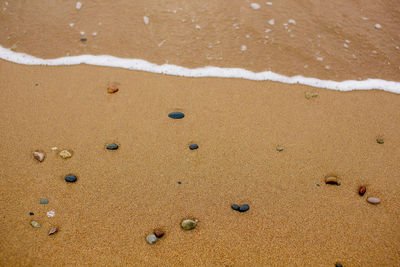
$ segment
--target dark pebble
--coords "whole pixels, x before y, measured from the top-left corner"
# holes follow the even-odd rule
[[[40,199],[40,204],[48,204],[49,202],[49,200],[47,199]]]
[[[166,233],[162,230],[158,229],[154,231],[154,235],[158,238],[162,238],[165,234]]]
[[[178,180],[178,184],[181,184],[183,182],[179,181]]]
[[[35,214],[33,212],[29,212],[29,215],[32,216]]]
[[[173,119],[180,119],[184,118],[184,114],[180,112],[171,112],[173,113],[169,113],[168,116],[169,117]]]
[[[343,265],[339,263],[337,263],[336,262],[335,267],[343,267]]]
[[[383,138],[379,138],[375,141],[377,141],[377,143],[382,144],[384,144],[384,139]]]
[[[87,40],[87,38],[81,38],[80,41],[82,42],[86,42]]]
[[[192,144],[189,146],[190,150],[193,150],[198,149],[198,145],[196,144]]]
[[[111,150],[116,150],[120,147],[116,144],[109,144],[111,145],[107,145],[106,149]]]
[[[239,211],[240,207],[236,204],[232,204],[231,208],[234,210]]]
[[[65,181],[72,183],[77,181],[77,177],[76,176],[71,174],[72,175],[66,175],[65,177]]]
[[[362,196],[366,193],[366,186],[361,186],[359,189],[359,195]]]
[[[320,184],[316,184],[316,186],[320,186]]]
[[[248,204],[246,204],[242,205],[239,209],[239,212],[244,212],[248,211],[250,207],[249,206]]]
[[[38,86],[40,84],[36,83],[35,82],[35,86]]]

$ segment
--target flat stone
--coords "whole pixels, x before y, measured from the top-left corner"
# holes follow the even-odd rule
[[[33,155],[36,160],[40,162],[42,162],[45,158],[45,157],[44,153],[39,151],[35,151],[34,153],[33,151]]]
[[[359,189],[359,195],[362,196],[366,193],[366,186],[361,186]]]
[[[35,228],[40,228],[41,225],[39,225],[41,224],[36,221],[31,221],[31,225]]]
[[[86,42],[87,40],[87,38],[80,38],[81,43],[82,42]]]
[[[40,204],[48,204],[49,202],[49,200],[47,199],[40,199]]]
[[[374,197],[369,197],[367,198],[367,202],[368,202],[372,204],[378,204],[382,201],[378,198]]]
[[[157,240],[157,238],[155,234],[150,234],[152,235],[148,235],[146,238],[146,241],[150,244],[154,244]]]
[[[65,181],[72,183],[76,182],[77,180],[77,176],[70,174],[65,176]]]
[[[116,150],[120,147],[116,144],[110,144],[106,146],[106,149],[109,150]]]
[[[194,229],[197,225],[198,220],[184,219],[181,223],[181,227],[185,230],[190,230]]]
[[[190,150],[193,150],[198,149],[198,145],[196,144],[192,144],[189,146]]]
[[[311,99],[319,96],[318,95],[317,93],[310,92],[306,92],[305,95],[306,100],[307,99]]]
[[[284,147],[279,145],[277,147],[276,145],[276,150],[280,152],[284,150]]]
[[[52,235],[56,233],[57,231],[58,233],[58,228],[56,227],[52,227],[54,228],[51,228],[48,235]]]
[[[162,238],[165,234],[165,232],[164,231],[160,229],[156,229],[154,232],[154,235],[158,238]]]
[[[239,212],[245,212],[249,210],[250,208],[248,204],[246,204],[242,205],[239,209]]]
[[[384,144],[384,139],[382,138],[378,138],[376,139],[377,143],[382,144]]]
[[[240,207],[240,206],[236,204],[232,204],[231,207],[233,210],[239,211]]]
[[[168,118],[169,117],[173,119],[180,119],[184,118],[184,114],[180,112],[172,112],[168,114]]]
[[[65,159],[70,158],[72,157],[72,153],[70,151],[66,150],[62,150],[59,154],[61,158]]]

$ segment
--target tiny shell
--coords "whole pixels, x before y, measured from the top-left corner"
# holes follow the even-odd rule
[[[194,229],[197,225],[197,222],[199,221],[195,220],[186,219],[182,221],[181,226],[184,230],[190,230]]]
[[[361,186],[359,189],[359,195],[362,196],[366,193],[366,186]]]
[[[107,91],[110,95],[111,94],[118,92],[120,90],[116,87],[108,87]]]
[[[381,202],[379,198],[373,197],[368,197],[367,200],[369,203],[374,204],[379,204]]]
[[[49,231],[49,235],[56,234],[54,233],[58,232],[58,229],[59,228],[55,227],[53,228]]]
[[[59,154],[61,158],[65,159],[70,158],[72,157],[72,153],[67,150],[62,150]]]
[[[45,157],[44,153],[37,151],[33,152],[33,154],[34,158],[40,162],[41,162],[43,161]]]
[[[40,228],[40,223],[39,223],[36,221],[31,221],[31,225],[35,228]]]

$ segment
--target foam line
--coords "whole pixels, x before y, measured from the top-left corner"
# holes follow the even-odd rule
[[[15,63],[27,65],[45,65],[52,66],[71,65],[86,64],[90,65],[114,67],[169,75],[189,77],[209,77],[240,78],[261,81],[267,80],[291,84],[301,84],[316,87],[342,91],[378,89],[398,94],[400,94],[400,82],[390,81],[378,79],[370,79],[359,81],[356,80],[336,81],[305,77],[299,75],[290,77],[279,74],[269,71],[260,72],[256,73],[251,71],[239,68],[223,68],[210,66],[192,69],[169,64],[157,65],[141,59],[130,59],[122,58],[106,55],[87,55],[64,57],[53,59],[41,59],[27,54],[15,52],[0,46],[0,58]]]

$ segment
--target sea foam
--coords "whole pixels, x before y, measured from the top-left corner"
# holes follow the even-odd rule
[[[300,75],[289,77],[269,71],[260,72],[256,73],[251,71],[239,68],[225,68],[209,66],[205,67],[192,69],[180,66],[168,64],[160,65],[151,63],[145,60],[137,59],[120,58],[107,55],[85,55],[64,57],[53,59],[42,59],[27,54],[15,52],[0,46],[0,58],[4,60],[20,64],[29,65],[45,65],[49,66],[72,65],[84,64],[100,66],[115,67],[133,70],[178,76],[191,77],[210,77],[233,78],[240,78],[259,81],[272,81],[290,84],[301,84],[316,87],[342,91],[378,89],[399,94],[400,94],[400,82],[377,79],[369,79],[360,81],[354,80],[339,81],[325,80],[300,76]]]

